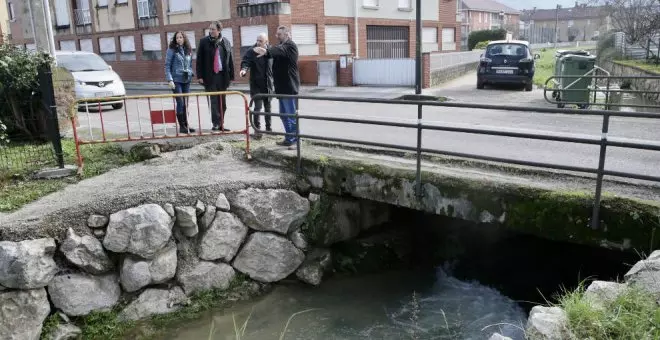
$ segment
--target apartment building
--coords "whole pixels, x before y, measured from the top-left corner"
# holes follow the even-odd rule
[[[469,34],[473,31],[498,29],[502,28],[512,33],[516,36],[519,28],[520,16],[520,12],[496,1],[490,0],[460,0],[461,24],[461,41],[463,46],[467,46],[467,41]]]
[[[527,31],[532,29],[539,30],[544,29],[552,31],[553,35],[551,41],[553,40],[555,27],[557,30],[558,42],[596,40],[600,35],[612,29],[611,19],[606,10],[602,7],[597,7],[589,6],[576,2],[574,7],[551,9],[535,9],[522,11],[521,19]]]
[[[11,33],[9,29],[10,20],[12,20],[10,16],[13,16],[13,11],[6,2],[6,0],[0,0],[0,43],[2,43]],[[12,13],[9,12],[12,11]]]
[[[237,68],[242,54],[253,45],[259,32],[267,32],[272,42],[276,41],[275,32],[279,25],[291,26],[293,39],[299,46],[302,83],[316,84],[319,77],[318,60],[339,60],[340,56],[363,58],[407,58],[415,56],[415,0],[50,0],[57,49],[92,51],[101,55],[126,81],[162,81],[164,57],[172,33],[179,30],[185,31],[195,49],[198,40],[208,34],[209,21],[220,20],[224,27],[222,34],[233,44]],[[457,41],[460,36],[457,0],[422,0],[423,32],[423,49],[427,52],[458,51]],[[22,14],[11,25],[12,30],[22,33],[13,35],[12,42],[34,48],[28,17]],[[24,0],[5,0],[15,8],[16,13],[23,13]],[[247,81],[238,77],[236,81]]]

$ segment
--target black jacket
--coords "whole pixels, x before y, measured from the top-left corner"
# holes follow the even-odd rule
[[[203,79],[205,84],[210,84],[211,82],[214,67],[213,63],[215,54],[215,42],[209,35],[199,40],[197,52],[196,71],[196,75],[198,79]],[[225,38],[223,37],[219,44],[220,48],[220,57],[222,61],[222,71],[219,73],[224,74],[224,82],[223,87],[227,88],[234,79],[234,66],[232,48],[230,42]]]
[[[273,74],[275,90],[275,94],[290,94],[294,95],[298,94],[300,85],[300,79],[298,67],[298,50],[297,46],[290,38],[289,40],[276,46],[268,48],[267,56],[273,59]]]
[[[241,69],[245,69],[250,70],[250,89],[251,95],[262,93],[273,93],[273,71],[272,67],[273,63],[273,59],[265,57],[257,57],[257,55],[252,48],[247,50],[241,62]],[[257,47],[256,43],[253,47]]]

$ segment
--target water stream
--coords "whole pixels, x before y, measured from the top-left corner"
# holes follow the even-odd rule
[[[171,326],[166,339],[177,340],[200,339],[229,340],[239,339],[262,340],[279,339],[283,329],[287,329],[284,339],[316,340],[419,339],[487,339],[495,332],[516,339],[525,339],[523,330],[530,308],[537,304],[546,304],[563,288],[574,289],[583,278],[613,280],[622,276],[639,257],[638,255],[551,241],[507,231],[494,226],[476,224],[435,216],[423,216],[403,212],[389,227],[407,230],[412,239],[414,255],[411,264],[389,270],[351,275],[333,275],[325,278],[320,286],[315,287],[303,284],[294,279],[281,282],[266,296],[228,309],[210,312],[195,322]],[[248,320],[243,336],[237,339],[235,332]],[[451,250],[452,256],[434,256],[444,250]]]

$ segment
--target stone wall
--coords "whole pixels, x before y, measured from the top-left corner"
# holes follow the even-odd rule
[[[291,190],[247,188],[218,194],[213,202],[196,201],[193,205],[182,205],[147,203],[106,215],[94,214],[88,217],[84,227],[68,229],[66,236],[57,241],[53,238],[43,238],[0,242],[0,316],[0,339],[39,339],[43,323],[50,314],[58,313],[63,321],[97,312],[121,309],[119,320],[133,321],[176,311],[189,304],[193,295],[209,290],[227,290],[239,274],[247,279],[246,287],[260,292],[269,284],[288,278],[296,278],[310,285],[319,285],[324,274],[347,267],[359,268],[361,261],[372,265],[384,261],[383,254],[402,254],[406,252],[386,241],[388,237],[399,237],[397,233],[359,239],[362,233],[389,220],[389,205],[362,200],[310,193],[308,199]],[[69,321],[59,325],[55,332],[73,337],[81,334],[81,329]],[[351,253],[330,248],[344,241],[351,241]],[[333,261],[336,254],[340,262]]]
[[[455,66],[445,69],[440,70],[430,71],[430,87],[438,86],[446,82],[464,75],[471,72],[475,71],[478,64],[478,61],[473,63]],[[476,78],[475,83],[476,85]]]
[[[58,245],[53,238],[30,239],[18,242],[0,241],[0,316],[0,339],[39,339],[43,323],[48,315],[57,311],[67,316],[83,316],[96,311],[106,311],[116,307],[121,300],[131,300],[120,313],[120,319],[133,320],[175,311],[186,305],[191,294],[212,289],[227,289],[239,272],[259,284],[279,281],[295,273],[305,282],[320,281],[318,271],[314,271],[313,259],[307,258],[307,242],[299,230],[310,210],[310,201],[294,192],[280,189],[260,189],[248,188],[229,195],[220,194],[210,205],[198,200],[194,206],[178,206],[149,203],[110,214],[89,216],[84,233],[79,233],[70,227],[65,238]],[[59,331],[68,329],[71,336],[81,333],[74,324],[60,325]]]
[[[660,74],[647,71],[637,67],[624,65],[615,61],[605,61],[601,66],[611,72],[613,76],[635,77],[644,76],[660,76]],[[631,80],[630,83],[632,89],[640,91],[654,91],[657,93],[649,93],[643,94],[644,97],[656,103],[660,103],[660,79],[640,79],[638,80]],[[618,82],[622,80],[614,80]]]

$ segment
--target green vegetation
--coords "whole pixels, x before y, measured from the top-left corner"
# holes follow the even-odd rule
[[[472,50],[476,48],[477,44],[484,41],[501,40],[505,39],[506,35],[506,30],[502,29],[497,29],[495,30],[486,30],[474,31],[469,34],[468,41],[468,50]]]
[[[626,340],[631,339],[660,339],[660,309],[653,295],[643,290],[629,286],[617,297],[611,301],[605,301],[601,304],[594,304],[592,300],[585,295],[585,285],[580,285],[576,290],[563,293],[559,300],[559,306],[565,310],[571,332],[578,339]]]
[[[547,48],[549,49],[543,48],[533,52],[540,55],[540,59],[536,60],[535,65],[535,73],[533,81],[535,85],[545,86],[547,80],[554,75],[555,61],[554,55],[557,50],[579,50],[583,48],[577,47],[566,47],[568,48],[553,49]],[[551,84],[547,85],[551,87]]]
[[[15,148],[10,153],[21,154],[27,158],[34,157],[36,159],[28,159],[12,167],[7,171],[0,171],[0,211],[6,212],[18,209],[24,205],[46,195],[59,190],[68,184],[104,173],[112,169],[142,160],[122,150],[120,146],[115,144],[103,144],[99,145],[82,145],[81,150],[85,164],[83,172],[79,178],[65,179],[37,180],[31,178],[29,168],[24,167],[24,164],[32,164],[42,162],[38,158],[44,155],[27,150],[35,146],[10,146],[6,148]],[[75,164],[76,158],[75,143],[69,139],[63,139],[62,144],[66,164]]]
[[[660,64],[655,63],[651,62],[647,62],[642,60],[617,60],[616,63],[628,66],[636,67],[645,71],[651,72],[660,75]]]
[[[474,48],[475,49],[479,50],[480,49],[485,49],[490,42],[490,40],[486,40],[488,41],[482,41],[476,44]]]

